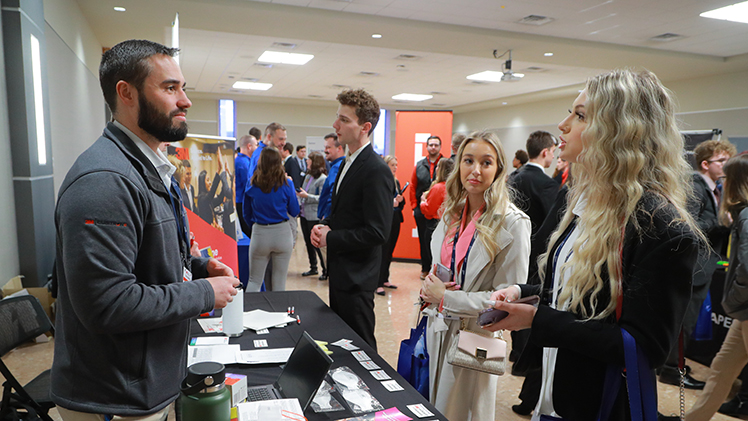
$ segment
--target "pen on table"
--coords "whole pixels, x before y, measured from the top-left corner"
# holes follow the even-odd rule
[[[301,323],[299,315],[296,315],[297,324],[300,324]]]
[[[289,314],[290,316],[291,312],[291,308],[290,305],[287,309],[287,314]]]
[[[291,313],[292,315],[295,314],[295,306],[292,306],[291,309]]]

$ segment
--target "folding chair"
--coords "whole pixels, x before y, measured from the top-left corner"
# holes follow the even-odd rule
[[[50,321],[40,303],[35,297],[28,295],[0,300],[0,357],[4,356],[13,349],[53,329]],[[4,363],[0,359],[0,373],[7,379],[3,385],[3,394],[0,406],[0,420],[10,419],[12,413],[20,415],[25,412],[33,417],[34,413],[41,419],[47,421],[54,421],[48,414],[49,409],[55,406],[50,397],[50,369],[46,370],[27,384],[22,386],[12,374]]]

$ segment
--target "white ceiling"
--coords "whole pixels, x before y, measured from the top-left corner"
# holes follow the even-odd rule
[[[586,78],[614,67],[649,68],[665,81],[685,79],[748,70],[748,25],[698,17],[701,12],[733,3],[738,0],[529,0],[506,2],[499,0],[89,0],[77,0],[100,42],[107,47],[128,38],[145,38],[166,43],[171,22],[178,11],[180,18],[181,66],[193,95],[267,101],[279,100],[313,102],[331,101],[343,86],[367,88],[384,105],[400,107],[407,103],[391,100],[391,96],[404,92],[435,95],[432,99],[416,105],[425,108],[477,107],[518,102],[574,92]],[[493,59],[494,48],[500,53],[513,49],[513,70],[527,74],[522,81],[475,84],[465,76],[485,70],[501,70],[502,60]],[[316,57],[304,66],[276,65],[269,69],[256,65],[256,58],[267,49],[312,54]],[[269,91],[234,91],[230,85],[245,78],[275,84]],[[515,23],[527,15],[540,15],[555,19],[541,27]],[[667,42],[650,41],[651,37],[665,33],[680,34],[683,38]],[[295,44],[294,48],[273,47],[278,42]],[[128,12],[113,12],[113,6],[125,6]],[[382,33],[383,39],[371,39],[373,33]],[[417,57],[412,59],[399,58],[403,54]],[[544,57],[544,52],[554,52],[553,57]]]

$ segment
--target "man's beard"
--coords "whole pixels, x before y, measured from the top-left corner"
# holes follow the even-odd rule
[[[188,127],[186,122],[180,122],[176,125],[172,124],[173,117],[178,113],[186,113],[186,109],[178,109],[171,112],[167,115],[161,112],[145,97],[144,92],[139,92],[139,109],[138,126],[161,142],[172,142],[184,140],[188,132]]]

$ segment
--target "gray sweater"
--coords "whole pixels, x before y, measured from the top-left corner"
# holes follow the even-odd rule
[[[313,179],[308,191],[308,197],[300,199],[300,204],[303,208],[303,212],[304,218],[310,221],[317,221],[318,219],[317,213],[319,202],[319,196],[323,186],[327,177],[325,174],[321,174],[318,178],[314,179],[311,175],[307,174],[303,180],[302,187],[306,186],[310,179]]]
[[[175,193],[170,196],[152,164],[126,135],[113,124],[109,124],[100,138],[76,160],[60,188],[55,216],[57,237],[56,250],[56,277],[59,284],[54,360],[51,375],[51,398],[57,405],[77,411],[128,416],[140,416],[159,411],[178,397],[180,382],[186,373],[186,351],[190,319],[214,308],[214,294],[209,282],[205,280],[207,259],[191,258],[185,240],[181,240],[171,200],[179,203]],[[189,267],[195,280],[183,283],[183,266]]]

